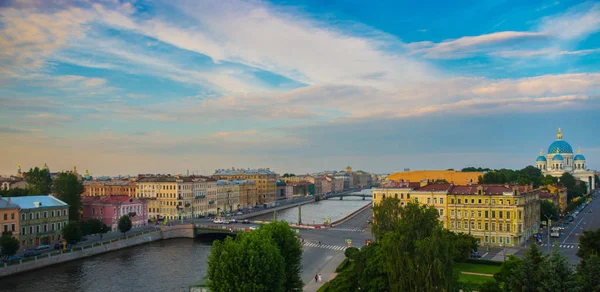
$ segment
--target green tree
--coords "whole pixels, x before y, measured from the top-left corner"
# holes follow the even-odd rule
[[[284,259],[284,270],[285,274],[284,291],[302,291],[303,285],[300,273],[302,268],[301,264],[302,258],[302,245],[289,226],[285,221],[275,221],[260,227],[256,232],[260,234],[264,237],[270,237],[276,245]]]
[[[104,223],[101,221],[97,219],[88,219],[90,220],[84,222],[84,234],[96,234],[103,233]]]
[[[577,286],[577,280],[576,275],[568,262],[566,256],[563,256],[559,251],[557,246],[548,257],[544,258],[544,262],[539,269],[541,282],[537,289],[541,292],[562,292],[573,291]]]
[[[124,215],[122,216],[121,216],[118,222],[118,227],[119,231],[123,233],[123,235],[130,230],[131,230],[132,226],[132,222],[130,217],[128,215]]]
[[[12,236],[12,232],[3,232],[1,237],[0,238],[0,257],[7,259],[11,256],[15,255],[18,250],[20,245],[19,240]]]
[[[513,255],[508,255],[506,261],[504,261],[499,271],[494,275],[494,279],[499,283],[503,283],[504,291],[510,291],[509,285],[510,281],[514,275],[517,268],[523,264],[523,260]]]
[[[6,190],[0,190],[0,196],[3,197],[16,197],[27,196],[30,194],[30,190],[26,189],[18,188],[12,188],[14,189]]]
[[[284,259],[278,250],[277,245],[272,238],[264,236],[258,232],[250,232],[239,235],[234,241],[231,237],[227,237],[223,242],[215,241],[209,253],[207,274],[208,280],[208,287],[210,291],[219,292],[238,292],[252,291],[259,292],[263,291],[268,292],[281,292],[285,291],[284,285],[286,278],[284,268]]]
[[[380,239],[387,233],[393,231],[397,224],[400,218],[400,203],[398,199],[393,197],[389,197],[382,200],[381,203],[373,207],[373,216],[374,222],[372,225],[372,231],[371,231],[378,241]]]
[[[24,174],[26,183],[27,182],[29,190],[29,196],[47,195],[51,193],[52,180],[49,172],[35,167]]]
[[[455,246],[456,244],[455,253],[455,261],[459,262],[469,260],[471,252],[476,251],[479,245],[478,239],[473,236],[469,234],[464,233],[456,233],[452,234],[454,238]]]
[[[600,256],[600,228],[595,230],[588,230],[584,231],[582,235],[579,238],[579,243],[580,247],[577,252],[577,256],[584,260],[591,256],[591,255],[595,255]]]
[[[499,284],[495,281],[486,281],[486,282],[480,285],[479,292],[502,292],[502,290]]]
[[[332,292],[361,291],[368,291],[372,292],[385,291],[389,291],[389,285],[383,263],[385,257],[378,242],[374,242],[360,249],[350,248],[345,251],[350,251],[346,255],[350,262],[349,266],[341,271],[330,283],[328,291]]]
[[[69,220],[74,221],[79,221],[82,206],[81,199],[81,195],[84,191],[84,187],[75,174],[69,173],[62,173],[53,181],[53,189],[56,194],[57,198],[63,201],[69,205]]]
[[[530,248],[525,252],[522,263],[513,269],[513,275],[509,277],[507,286],[514,291],[531,292],[536,292],[542,281],[540,269],[544,261],[544,257],[541,253],[536,245],[532,244]]]
[[[410,203],[405,207],[400,209],[400,219],[393,230],[383,235],[381,242],[383,252],[386,256],[384,260],[384,268],[388,277],[390,291],[458,291],[458,275],[452,267],[454,263],[455,249],[454,236],[452,232],[443,229],[439,222],[439,214],[437,209]]]
[[[546,216],[551,219],[556,221],[559,217],[560,211],[557,206],[553,203],[549,201],[545,200],[541,200],[540,203],[540,220],[543,221],[547,221]]]
[[[488,168],[476,167],[467,167],[460,170],[463,172],[486,172],[492,170]]]
[[[591,255],[580,263],[577,268],[578,276],[578,281],[579,291],[583,292],[592,291],[596,292],[600,291],[600,256],[594,254]]]
[[[80,223],[75,221],[70,221],[62,230],[63,238],[69,243],[75,243],[79,241],[83,236],[82,229],[81,231]]]
[[[541,183],[541,185],[551,185],[558,184],[558,178],[554,177],[550,175],[546,175],[546,176],[542,178]]]

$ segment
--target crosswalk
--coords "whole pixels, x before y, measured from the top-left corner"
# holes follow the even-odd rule
[[[361,228],[330,228],[327,230],[334,231],[352,232],[364,232],[365,230]]]
[[[558,245],[558,244],[556,245],[560,248],[565,248],[570,249],[575,248],[579,248],[579,246],[578,245],[566,244],[562,244]],[[543,247],[547,247],[549,245],[546,243],[540,245]],[[552,243],[550,246],[554,246]]]
[[[305,247],[312,248],[322,248],[335,250],[342,251],[346,251],[344,250],[348,247],[347,246],[335,245],[331,245],[321,244],[314,242],[306,242],[302,245]]]

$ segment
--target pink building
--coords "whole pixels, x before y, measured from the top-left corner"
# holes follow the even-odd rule
[[[119,218],[124,215],[129,215],[131,218],[133,227],[145,226],[148,222],[148,210],[146,202],[132,197],[121,195],[115,195],[113,196],[104,196],[82,197],[83,213],[82,220],[96,219],[100,220],[105,224],[111,227],[113,231],[117,230],[118,222]]]

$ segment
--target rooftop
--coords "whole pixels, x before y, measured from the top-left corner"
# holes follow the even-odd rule
[[[176,182],[180,181],[185,182],[193,182],[193,179],[190,177],[181,177],[167,176],[164,176],[160,177],[144,177],[139,179],[138,182]]]
[[[12,197],[11,202],[18,205],[22,209],[30,209],[42,207],[54,207],[69,206],[66,203],[58,199],[51,195],[46,196],[32,196]],[[38,207],[34,203],[37,202],[41,203]]]
[[[112,196],[88,196],[82,197],[82,204],[107,204],[111,205],[116,204],[125,204],[131,201],[132,204],[140,203],[140,201],[135,198],[129,196],[121,195],[114,195]]]
[[[275,175],[276,173],[272,171],[271,172],[269,168],[263,169],[236,169],[232,168],[232,169],[216,169],[214,175]]]
[[[12,198],[9,198],[5,199],[1,197],[0,198],[0,209],[17,209],[20,207],[14,203],[7,201]]]
[[[101,184],[107,186],[126,186],[132,183],[133,182],[121,180],[101,181],[97,181],[89,180],[83,182],[83,185]]]

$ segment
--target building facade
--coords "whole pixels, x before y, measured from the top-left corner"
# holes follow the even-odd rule
[[[68,214],[68,204],[50,195],[48,196],[35,196],[15,197],[11,198],[11,202],[19,206],[19,224],[20,230],[19,235],[19,239],[21,243],[21,248],[32,248],[42,244],[49,244],[53,242],[57,242],[62,238],[61,229],[67,225],[69,217]]]
[[[595,180],[594,172],[587,169],[586,159],[579,148],[577,155],[574,155],[572,146],[563,139],[563,135],[559,127],[557,135],[557,139],[552,143],[551,143],[545,156],[542,149],[536,160],[536,167],[541,170],[544,175],[550,175],[554,177],[560,177],[563,173],[567,172],[573,175],[577,179],[586,183],[588,188],[588,193],[594,189],[596,183]]]
[[[97,181],[90,180],[90,181],[87,180],[83,182],[84,188],[84,192],[81,196],[126,196],[135,197],[137,190],[137,183],[132,181],[124,180]]]
[[[19,239],[20,228],[19,227],[19,206],[13,203],[10,197],[5,199],[0,197],[0,229],[2,233],[11,232],[15,238]]]
[[[563,186],[555,185],[549,185],[545,187],[548,191],[548,192],[552,194],[556,197],[558,202],[557,205],[563,214],[564,212],[565,214],[568,203],[568,199],[567,188]]]
[[[136,198],[148,200],[148,212],[150,219],[155,220],[168,219],[166,220],[189,219],[192,217],[192,202],[194,199],[194,182],[192,178],[188,177],[162,176],[144,177],[137,180]]]
[[[220,180],[252,180],[256,182],[257,193],[259,197],[259,204],[266,203],[275,202],[276,198],[277,186],[276,182],[277,178],[277,174],[268,168],[262,169],[237,169],[234,168],[230,169],[220,169],[215,171],[213,178]]]
[[[533,234],[538,232],[540,208],[539,190],[535,190],[530,186],[502,185],[488,185],[484,184],[463,186],[459,186],[451,184],[393,182],[383,187],[373,189],[373,205],[377,206],[386,198],[397,197],[401,208],[410,202],[431,206],[438,210],[440,220],[445,228],[455,232],[468,233],[479,239],[480,246],[514,246],[523,245]]]
[[[146,201],[134,198],[135,197],[114,195],[112,196],[94,196],[82,197],[83,212],[81,220],[86,221],[90,219],[98,219],[108,226],[110,226],[112,231],[118,230],[118,222],[121,217],[125,215],[130,216],[133,227],[145,226],[148,222],[148,209]]]
[[[197,177],[193,179],[193,189],[192,212],[195,219],[201,216],[206,216],[210,214],[216,214],[217,212],[216,204],[217,192],[217,181],[211,178],[207,177]]]

